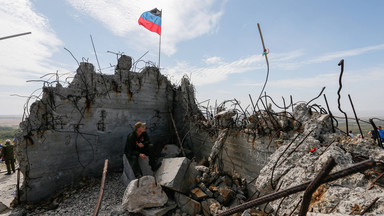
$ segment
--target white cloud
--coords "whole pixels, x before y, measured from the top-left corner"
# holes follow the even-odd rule
[[[204,60],[203,61],[207,64],[218,64],[222,62],[222,58],[220,57],[214,56],[216,57],[210,57]]]
[[[379,50],[383,50],[384,48],[384,44],[380,44],[378,45],[372,46],[354,49],[342,51],[338,52],[328,53],[322,56],[311,59],[307,62],[308,64],[313,63],[319,63],[336,59],[340,59],[351,56],[355,56],[363,54],[370,51]]]
[[[248,71],[257,70],[265,67],[262,62],[264,61],[264,57],[260,55],[255,55],[247,58],[231,62],[216,61],[219,59],[214,59],[215,65],[209,65],[205,67],[198,67],[192,66],[185,62],[179,62],[176,66],[167,68],[164,72],[177,80],[181,78],[184,74],[185,75],[191,76],[191,79],[195,85],[199,86],[209,84],[216,83],[225,80],[230,74],[243,73]]]
[[[49,59],[62,43],[56,36],[50,27],[47,19],[43,16],[35,12],[30,1],[26,0],[9,0],[5,1],[2,1],[2,5],[0,8],[0,35],[3,37],[28,32],[32,32],[32,34],[6,39],[0,41],[0,57],[2,64],[0,85],[5,85],[20,86],[25,84],[25,80],[31,77],[51,72],[55,72],[57,68],[53,68]]]
[[[212,0],[208,1],[204,0],[191,0],[187,1],[173,0],[145,1],[127,1],[121,0],[117,1],[99,0],[67,0],[73,7],[82,13],[86,14],[102,23],[105,27],[118,36],[126,36],[135,32],[136,37],[130,39],[129,43],[133,46],[141,47],[141,49],[146,49],[149,47],[156,47],[158,42],[156,33],[152,33],[138,25],[138,19],[143,12],[150,10],[156,7],[163,11],[162,20],[162,52],[168,55],[172,55],[177,51],[176,44],[182,41],[186,41],[211,32],[215,31],[219,20],[223,13],[223,5],[227,1]]]

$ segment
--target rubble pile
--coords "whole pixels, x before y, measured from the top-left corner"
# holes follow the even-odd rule
[[[369,213],[376,215],[384,215],[384,199],[380,198],[384,195],[384,189],[378,185],[370,188],[370,182],[381,173],[384,171],[384,151],[372,140],[347,137],[338,133],[331,133],[327,120],[330,116],[316,113],[312,115],[306,115],[307,111],[305,106],[299,106],[293,114],[303,122],[303,132],[292,134],[292,136],[298,136],[295,143],[290,139],[286,139],[280,147],[272,154],[268,163],[261,171],[256,181],[255,185],[262,195],[269,194],[273,192],[280,191],[310,180],[313,180],[322,168],[325,163],[330,157],[334,158],[337,164],[331,173],[350,166],[355,163],[365,159],[372,159],[378,163],[376,169],[366,171],[362,173],[358,172],[345,178],[341,178],[335,181],[324,184],[315,192],[312,198],[309,212],[316,214],[320,213],[325,214],[337,213],[344,214],[359,214],[372,203],[372,201],[379,197],[375,204],[370,208]],[[276,215],[297,215],[299,211],[297,207],[302,201],[303,193],[297,193],[269,203]]]

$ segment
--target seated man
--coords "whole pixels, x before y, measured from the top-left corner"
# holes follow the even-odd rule
[[[150,144],[149,136],[146,132],[146,126],[145,128],[146,123],[138,122],[134,125],[134,130],[128,135],[125,148],[125,154],[129,162],[136,177],[140,178],[142,175],[138,160],[139,158],[144,159],[149,158],[149,163],[153,171],[155,167],[155,154],[153,144]]]

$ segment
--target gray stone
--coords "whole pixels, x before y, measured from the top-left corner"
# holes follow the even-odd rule
[[[190,191],[192,192],[190,192],[193,198],[199,201],[207,197],[208,195],[204,193],[201,189],[197,188],[195,188]]]
[[[136,179],[136,178],[132,169],[130,165],[128,160],[127,159],[125,153],[123,156],[123,172],[121,178],[121,180],[125,186],[129,186],[128,185],[132,180]]]
[[[205,166],[201,165],[199,166],[195,166],[195,169],[204,173],[208,173],[209,172],[209,168]]]
[[[122,204],[124,209],[130,212],[138,212],[145,208],[154,207],[159,207],[164,205],[168,201],[168,197],[162,189],[160,184],[156,184],[154,177],[150,176],[143,176],[142,178],[131,181],[126,189],[123,197]]]
[[[149,158],[147,157],[144,159],[143,159],[139,157],[138,160],[139,166],[142,172],[143,176],[149,175],[150,176],[154,176],[152,169],[151,171],[151,166],[149,164]]]
[[[161,152],[161,156],[165,158],[171,158],[179,156],[181,152],[181,149],[176,145],[172,144],[168,144],[164,146]]]
[[[130,56],[122,55],[118,60],[117,68],[120,69],[127,70],[129,71],[131,69],[132,65],[132,58]]]
[[[202,210],[203,210],[203,214],[206,216],[210,216],[215,214],[215,210],[217,206],[220,206],[220,203],[214,199],[210,198],[206,200],[201,202]],[[211,204],[212,206],[212,211],[211,208]],[[216,212],[217,214],[217,211]]]
[[[0,203],[0,213],[1,213],[5,211],[10,209],[6,206],[6,205],[1,202]]]
[[[175,199],[179,208],[184,212],[185,212],[189,215],[195,215],[201,212],[201,204],[198,202],[180,193],[175,192]]]
[[[189,190],[188,191],[184,191],[183,184],[184,175],[189,167],[190,161],[188,158],[184,157],[179,157],[177,158],[165,158],[162,162],[162,163],[161,167],[157,170],[156,175],[156,181],[163,186],[176,191],[184,192],[188,192]]]
[[[177,204],[173,201],[169,200],[163,207],[151,208],[141,210],[140,213],[146,216],[160,216],[164,215],[171,210],[177,207]]]

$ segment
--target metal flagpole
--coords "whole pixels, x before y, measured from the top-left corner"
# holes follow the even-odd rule
[[[159,54],[158,67],[160,70],[160,58],[161,44],[161,32],[160,30],[159,44]],[[161,24],[161,30],[162,28],[162,18],[163,20],[162,15],[162,10],[160,10]]]

